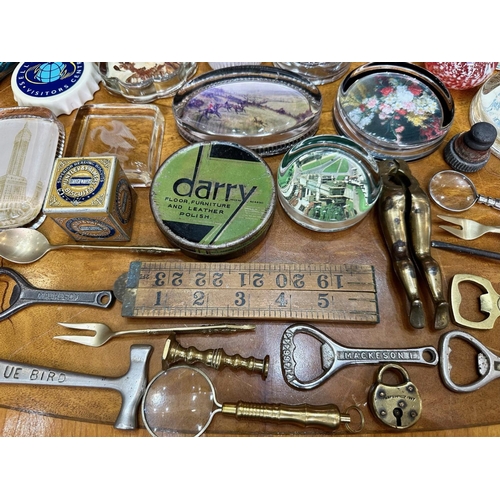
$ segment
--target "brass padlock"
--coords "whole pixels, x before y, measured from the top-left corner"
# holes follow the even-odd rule
[[[411,383],[408,372],[402,367],[396,364],[386,364],[379,369],[376,384],[371,388],[369,400],[372,412],[383,423],[395,429],[405,429],[415,424],[421,416],[422,408],[422,402],[418,391],[415,385]],[[391,370],[398,371],[404,379],[402,383],[398,385],[387,385],[382,382],[382,377],[387,370]]]

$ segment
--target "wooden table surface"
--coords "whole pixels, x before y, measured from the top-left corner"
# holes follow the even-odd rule
[[[322,404],[334,403],[342,408],[355,404],[362,406],[367,422],[363,436],[500,436],[498,384],[494,382],[472,394],[455,394],[443,387],[437,368],[413,366],[407,367],[422,396],[424,406],[422,419],[407,432],[391,431],[377,422],[367,409],[367,394],[378,368],[370,365],[345,368],[315,391],[297,391],[284,384],[279,365],[279,338],[289,323],[281,321],[256,321],[256,333],[231,338],[186,336],[181,342],[201,349],[223,347],[227,352],[256,357],[271,356],[269,379],[262,381],[258,376],[226,369],[219,372],[207,369],[224,401],[235,400]],[[394,274],[374,211],[356,227],[334,234],[315,233],[294,224],[278,205],[273,225],[263,242],[235,262],[321,262],[333,264],[367,264],[374,265],[381,320],[377,325],[314,323],[338,343],[355,347],[391,348],[432,345],[437,348],[440,334],[454,329],[471,332],[493,351],[500,346],[495,329],[488,331],[471,330],[451,324],[443,331],[434,331],[431,326],[416,331],[408,323],[408,304],[400,284]],[[117,339],[98,349],[52,340],[53,336],[65,333],[57,322],[77,322],[100,321],[115,329],[172,325],[172,320],[145,325],[148,320],[122,318],[118,303],[109,310],[96,312],[84,307],[68,306],[32,306],[0,324],[0,358],[44,366],[117,377],[128,367],[129,348],[137,339]],[[148,436],[143,426],[133,431],[117,431],[112,424],[120,406],[120,396],[104,391],[0,385],[0,435],[5,436]],[[61,251],[50,253],[38,262],[28,265],[14,265],[2,259],[1,265],[15,269],[40,288],[94,290],[111,289],[115,281],[137,257],[106,253],[77,251],[71,254]],[[448,168],[443,158],[443,147],[454,135],[469,128],[468,108],[476,89],[466,91],[452,91],[456,108],[453,125],[441,147],[431,155],[410,164],[413,173],[425,188],[434,172]],[[442,267],[447,288],[455,273],[468,273],[485,277],[496,287],[499,281],[495,263],[486,259],[464,256],[434,249],[433,255]],[[269,424],[233,422],[220,415],[211,425],[208,435],[302,435],[324,435],[313,430]],[[166,241],[152,219],[147,188],[137,188],[138,200],[131,245],[166,245]],[[162,159],[188,144],[177,134],[171,108],[171,98],[156,101],[166,119]],[[498,197],[500,182],[500,160],[493,155],[488,165],[473,178],[479,193]],[[332,119],[332,108],[339,82],[319,86],[324,99],[319,133],[336,133]],[[498,213],[488,207],[474,206],[465,216],[487,224],[498,224]],[[40,228],[53,244],[71,243],[70,238],[48,219]],[[155,349],[148,369],[151,377],[160,370],[163,340],[148,341]],[[433,238],[460,244],[459,240],[439,229],[436,213],[445,213],[432,204]],[[8,78],[0,83],[0,107],[16,106]],[[495,235],[487,235],[469,245],[493,251],[497,249]],[[127,102],[101,88],[91,103]],[[59,116],[69,133],[76,114]],[[265,158],[272,171],[276,172],[281,156]],[[424,299],[428,325],[432,324],[432,308],[428,299]],[[199,63],[197,75],[209,70],[208,63]],[[188,256],[169,257],[186,262],[193,261]]]

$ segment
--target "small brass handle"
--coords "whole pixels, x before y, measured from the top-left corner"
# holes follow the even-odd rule
[[[269,367],[269,356],[265,356],[263,360],[252,357],[244,358],[238,354],[234,355],[229,355],[222,349],[210,349],[201,351],[192,346],[185,348],[180,345],[176,340],[174,335],[168,335],[163,352],[163,369],[166,370],[170,366],[180,362],[188,364],[200,363],[218,370],[227,367],[237,370],[242,369],[251,372],[261,373],[263,381],[267,378]]]
[[[350,432],[360,432],[364,424],[364,417],[360,410],[356,407],[361,419],[361,423],[358,429],[354,429],[349,426],[351,422],[351,416],[347,413],[341,413],[336,405],[332,404],[315,406],[307,404],[296,405],[274,404],[262,404],[246,403],[241,401],[237,403],[228,403],[222,405],[222,413],[235,416],[237,418],[246,418],[287,423],[296,424],[306,427],[313,427],[330,430],[337,430],[341,423],[344,423]]]

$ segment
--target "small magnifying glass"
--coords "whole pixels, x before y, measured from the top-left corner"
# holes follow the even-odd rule
[[[364,425],[364,415],[356,405],[346,409],[345,413],[341,413],[335,404],[317,406],[309,405],[258,404],[241,402],[220,404],[217,400],[214,386],[206,374],[195,367],[180,365],[175,365],[161,372],[153,378],[146,389],[142,404],[142,418],[147,429],[151,435],[159,437],[197,437],[204,433],[217,413],[221,413],[235,417],[300,425],[304,427],[314,427],[331,431],[337,429],[343,423],[349,432],[356,433],[361,431]],[[351,428],[351,410],[358,414],[360,422],[356,428]]]
[[[467,176],[460,172],[449,170],[445,170],[437,173],[431,178],[429,185],[429,192],[430,196],[436,204],[445,209],[454,212],[459,212],[464,211],[472,207],[476,202],[490,206],[496,209],[500,210],[500,199],[497,199],[478,194],[474,184]]]

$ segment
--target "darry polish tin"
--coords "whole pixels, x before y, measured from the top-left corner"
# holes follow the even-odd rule
[[[266,163],[252,151],[235,143],[212,141],[192,144],[171,155],[159,168],[152,182],[150,193],[151,209],[157,224],[171,244],[181,249],[185,254],[195,258],[219,260],[235,257],[249,250],[261,241],[270,227],[275,208],[275,187],[272,173]]]
[[[53,169],[43,211],[46,216],[51,218],[66,232],[77,241],[129,241],[131,237],[133,215],[136,199],[136,195],[115,156],[100,157],[67,157],[57,159]]]

